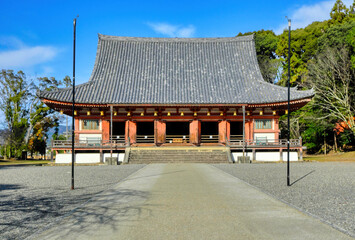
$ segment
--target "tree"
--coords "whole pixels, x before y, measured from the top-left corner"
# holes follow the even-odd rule
[[[31,87],[26,80],[25,74],[21,71],[15,73],[11,70],[2,70],[0,74],[0,109],[5,115],[5,119],[9,133],[8,140],[7,138],[8,147],[10,150],[10,157],[20,157],[24,148],[24,141],[26,130],[28,127],[28,122],[26,117],[28,112],[26,107],[28,103],[29,89]]]
[[[334,117],[347,125],[351,131],[355,133],[355,123],[354,119],[355,113],[355,72],[351,65],[348,50],[344,47],[339,48],[327,48],[320,54],[319,54],[309,66],[309,77],[312,82],[312,85],[316,92],[315,99],[316,104],[323,110],[323,118]]]
[[[303,29],[298,29],[291,31],[291,39],[292,37],[291,46],[291,86],[296,86],[305,87],[306,83],[306,78],[308,71],[307,65],[309,60],[313,59],[316,54],[317,50],[318,43],[317,39],[324,34],[329,25],[328,21],[321,22],[314,22]],[[283,74],[280,81],[279,80],[279,85],[286,86],[288,79],[287,71],[288,65],[287,66],[288,52],[288,31],[284,31],[280,36],[280,40],[275,53],[279,56],[282,61],[283,70]]]
[[[349,10],[342,1],[343,0],[337,0],[334,5],[330,13],[330,16],[333,23],[339,23],[343,22],[343,21],[349,14]]]
[[[39,78],[36,81],[28,80],[22,71],[15,73],[11,70],[2,70],[0,76],[0,110],[5,113],[6,128],[8,129],[9,133],[7,141],[8,146],[7,149],[10,149],[10,157],[20,157],[23,150],[29,150],[32,152],[42,152],[46,145],[47,134],[50,129],[54,127],[58,130],[57,126],[59,125],[59,114],[41,102],[36,93],[40,90],[50,90],[58,88],[63,82],[59,81],[52,77],[50,78],[45,77]],[[70,82],[67,77],[65,81]]]
[[[29,108],[29,125],[25,139],[25,144],[27,144],[28,148],[31,152],[31,153],[36,152],[44,153],[44,149],[46,148],[46,139],[48,139],[47,133],[51,128],[55,128],[56,130],[54,134],[58,136],[59,117],[58,113],[54,110],[50,108],[40,101],[36,94],[37,91],[45,90],[49,91],[57,88],[63,83],[57,80],[53,77],[49,78],[45,77],[40,77],[34,86],[35,92],[31,93],[31,104]]]
[[[279,66],[280,66],[280,62],[275,52],[277,47],[278,40],[278,36],[274,32],[270,30],[261,30],[259,31],[243,33],[239,33],[238,36],[243,36],[248,35],[255,34],[255,47],[258,61],[261,72],[263,77],[266,82],[274,83],[277,75]]]

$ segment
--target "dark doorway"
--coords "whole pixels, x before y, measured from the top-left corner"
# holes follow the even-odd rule
[[[188,136],[189,134],[189,122],[166,122],[166,135],[176,135],[180,136],[181,135]]]
[[[112,122],[113,127],[112,132],[113,136],[124,136],[125,134],[125,122]]]
[[[218,122],[201,122],[201,135],[218,135]]]
[[[189,142],[189,134],[190,132],[189,127],[190,123],[188,122],[166,122],[166,141],[167,143],[180,144],[184,144]]]
[[[233,139],[240,139],[240,141],[243,137],[243,122],[239,121],[237,122],[230,122],[230,138]]]
[[[154,122],[137,122],[137,135],[154,135]]]
[[[137,122],[137,131],[136,142],[139,143],[154,143],[154,122]]]
[[[218,122],[201,122],[201,143],[218,143],[218,138],[219,140],[218,133]]]

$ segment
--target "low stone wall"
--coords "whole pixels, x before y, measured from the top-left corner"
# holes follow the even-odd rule
[[[100,163],[100,153],[79,153],[75,154],[75,162],[79,164],[81,164]],[[60,164],[64,164],[71,163],[72,161],[72,154],[70,153],[57,153],[55,163]],[[123,162],[124,158],[124,153],[113,153],[112,156],[116,158],[118,154],[118,160],[119,162]],[[106,157],[110,157],[112,155],[109,153],[104,153],[103,156],[103,162],[105,162]]]
[[[249,152],[245,152],[245,156],[249,156],[252,161],[269,162],[273,162],[282,161],[279,151],[259,151],[255,152],[255,160],[252,152],[248,151]],[[299,161],[298,152],[294,151],[290,152],[290,161]],[[232,152],[233,161],[236,162],[237,162],[238,155],[239,156],[243,156],[243,153],[241,152]],[[282,154],[283,154],[283,161],[287,161],[287,152],[284,151]]]

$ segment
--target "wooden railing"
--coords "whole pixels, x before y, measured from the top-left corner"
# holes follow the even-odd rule
[[[112,135],[111,138],[111,140],[124,140],[125,139],[125,135]]]
[[[136,138],[136,142],[139,143],[155,143],[155,140],[154,135],[137,135]]]
[[[189,135],[166,135],[166,141],[164,142],[169,143],[189,143]]]
[[[243,139],[243,135],[230,135],[230,140],[242,140]]]
[[[287,147],[287,139],[273,140],[269,140],[266,138],[259,138],[254,140],[232,139],[232,138],[226,142],[228,146],[236,148],[241,148],[245,147],[254,148],[283,147],[281,148]],[[76,139],[74,143],[75,148],[109,148],[124,147],[129,146],[129,140],[126,141],[124,137],[116,138],[116,140],[114,137],[110,140],[92,139],[82,140]],[[166,143],[189,143],[189,135],[166,135]],[[54,140],[52,143],[52,148],[71,148],[72,144],[72,140]],[[138,135],[136,139],[136,143],[154,143],[154,135]],[[218,143],[219,140],[217,135],[201,135],[201,143]],[[301,147],[302,143],[301,139],[290,139],[290,147]]]
[[[273,147],[287,147],[287,139],[271,140],[266,139],[268,138],[258,138],[260,139],[251,140],[247,140],[247,138],[244,142],[242,139],[238,140],[232,140],[227,141],[227,145],[231,147],[243,147],[243,145],[247,147]],[[290,139],[290,147],[301,147],[302,143],[300,139]]]
[[[94,139],[82,140],[76,139],[74,142],[74,147],[77,148],[101,148],[120,147],[124,147],[128,144],[127,143],[124,138],[123,139],[109,140]],[[72,141],[70,140],[54,140],[52,143],[52,148],[70,148],[72,145]]]
[[[201,143],[218,143],[219,141],[219,136],[217,135],[201,135]]]

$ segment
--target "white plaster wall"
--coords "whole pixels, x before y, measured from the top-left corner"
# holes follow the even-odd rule
[[[256,152],[256,159],[254,160],[259,161],[280,161],[280,152]]]
[[[102,134],[79,134],[79,140],[86,140],[87,138],[91,138],[102,139]]]
[[[278,151],[276,152],[256,152],[256,161],[280,161],[280,152]],[[290,161],[298,161],[298,153],[293,151],[294,152],[290,152]],[[283,161],[287,161],[287,152],[284,151],[283,154]]]
[[[274,141],[275,139],[275,133],[255,133],[254,136],[254,140],[256,140],[256,139],[261,137],[264,138],[266,137],[268,140]]]
[[[100,154],[98,153],[79,153],[77,154],[76,155],[76,163],[99,163],[100,161]]]
[[[72,161],[72,154],[70,153],[71,154],[65,153],[57,153],[56,156],[55,163],[71,163]]]
[[[238,156],[243,156],[243,152],[232,152],[232,158],[234,162],[237,162],[238,160]],[[249,156],[252,161],[253,159],[252,152],[245,152],[245,156]]]
[[[298,152],[291,152],[290,150],[290,161],[298,161]],[[287,161],[287,151],[283,151],[283,161]]]
[[[124,161],[124,157],[125,153],[117,153],[113,153],[112,155],[113,157],[117,157],[117,154],[118,154],[118,160],[119,162],[123,162]],[[111,154],[109,153],[104,153],[104,163],[106,158],[107,157],[111,157]]]

